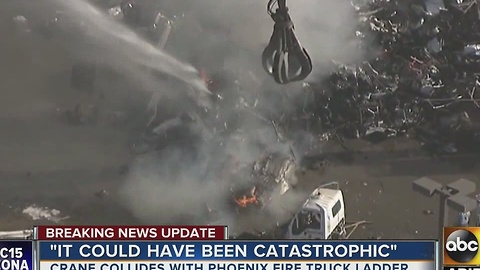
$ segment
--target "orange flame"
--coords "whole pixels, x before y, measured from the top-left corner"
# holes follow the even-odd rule
[[[246,195],[244,195],[239,199],[234,198],[234,199],[238,206],[245,208],[246,207],[251,204],[258,204],[258,202],[257,197],[253,195],[249,197]]]
[[[245,208],[251,204],[259,205],[259,201],[257,197],[257,188],[255,187],[254,186],[250,192],[250,195],[244,195],[240,198],[239,199],[235,198],[234,199],[238,206]]]

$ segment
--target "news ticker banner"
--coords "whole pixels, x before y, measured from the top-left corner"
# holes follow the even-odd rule
[[[223,240],[227,234],[225,227],[190,227],[186,226],[176,227],[150,226],[146,227],[94,226],[69,227],[69,226],[34,227],[33,241],[2,241],[0,248],[0,270],[215,270],[428,270],[433,270],[436,266],[439,251],[437,241],[295,241],[227,241]],[[171,234],[161,233],[168,228]]]
[[[300,242],[284,241],[216,241],[202,242],[198,241],[172,242],[165,241],[161,242],[91,241],[86,242],[40,241],[39,246],[39,266],[41,270],[195,270],[435,270],[436,264],[437,244],[433,241],[387,241],[381,242],[375,241],[359,242],[345,241],[341,242],[333,241],[304,241]]]
[[[0,270],[40,270],[39,251],[41,241],[54,241],[57,243],[75,243],[75,241],[110,240],[110,243],[122,243],[118,241],[127,240],[138,242],[145,241],[179,241],[206,240],[211,241],[224,240],[228,238],[227,226],[39,226],[33,228],[32,240],[0,240]],[[65,264],[60,268],[46,268],[46,269],[69,270],[77,270],[74,264],[70,265],[74,268],[63,268],[67,266]]]

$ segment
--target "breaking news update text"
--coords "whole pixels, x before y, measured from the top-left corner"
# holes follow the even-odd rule
[[[66,239],[42,240],[39,236],[38,251],[38,265],[41,270],[432,270],[436,269],[437,245],[434,241],[297,241],[260,241],[206,240],[188,241],[189,239],[165,241],[142,239],[127,239],[106,241],[93,239],[71,240]]]
[[[122,240],[127,241],[141,241],[146,240],[153,241],[176,240],[223,240],[228,239],[228,232],[226,226],[39,226],[35,228],[37,240],[71,241],[75,240],[80,241]]]

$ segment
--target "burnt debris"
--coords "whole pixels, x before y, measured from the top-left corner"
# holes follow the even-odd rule
[[[296,186],[298,182],[295,174],[297,167],[295,159],[291,156],[278,153],[269,153],[255,161],[252,168],[247,167],[245,171],[240,170],[239,173],[247,173],[250,175],[239,175],[239,178],[244,180],[234,182],[236,185],[232,188],[233,200],[238,211],[244,210],[261,209],[267,206],[270,201],[284,194]],[[251,181],[245,180],[246,179],[251,179]]]

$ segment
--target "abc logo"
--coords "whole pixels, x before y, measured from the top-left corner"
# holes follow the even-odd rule
[[[479,247],[478,241],[476,237],[472,232],[465,230],[456,230],[449,235],[445,244],[446,253],[451,259],[459,263],[466,263],[470,261],[477,255]]]

